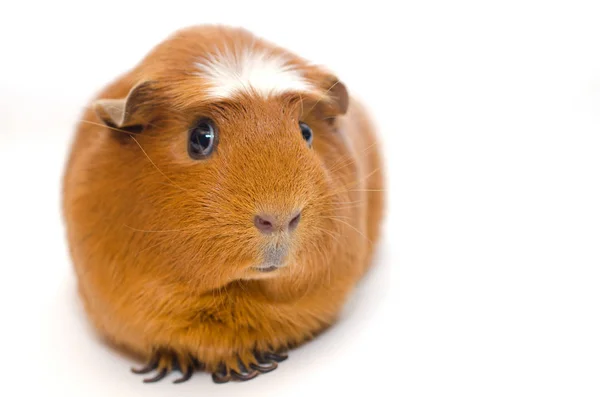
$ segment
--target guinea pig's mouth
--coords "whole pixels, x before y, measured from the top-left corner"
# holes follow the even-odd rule
[[[278,245],[274,246],[271,246],[266,249],[264,253],[264,258],[263,262],[259,265],[252,268],[262,273],[268,273],[273,272],[281,268],[285,267],[286,263],[286,259],[288,248],[284,245]]]
[[[267,273],[272,272],[282,267],[283,266],[278,265],[266,264],[268,265],[257,266],[259,267],[254,267],[254,269],[260,272]]]

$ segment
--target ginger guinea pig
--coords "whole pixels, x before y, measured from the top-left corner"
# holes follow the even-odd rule
[[[70,251],[77,277],[79,293],[90,321],[108,342],[146,360],[148,364],[134,373],[153,373],[147,382],[160,380],[176,368],[183,374],[176,382],[187,380],[197,368],[212,373],[213,381],[246,380],[274,369],[287,355],[287,350],[307,341],[335,322],[350,293],[368,268],[378,235],[384,207],[382,166],[373,127],[363,108],[332,73],[243,29],[218,26],[201,26],[182,29],[154,48],[139,64],[104,89],[86,111],[76,133],[64,177],[63,208]]]

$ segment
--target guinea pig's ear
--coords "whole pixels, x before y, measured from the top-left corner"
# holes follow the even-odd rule
[[[346,113],[348,109],[349,103],[349,95],[346,87],[337,77],[333,76],[328,76],[324,83],[327,88],[326,94],[329,100],[324,104],[330,108],[325,111],[334,115],[342,115]]]
[[[125,129],[128,127],[140,126],[149,121],[147,112],[145,110],[151,96],[151,81],[144,81],[137,84],[131,89],[126,97],[115,99],[98,99],[93,104],[93,108],[98,116],[107,126]]]
[[[318,86],[321,91],[323,97],[319,101],[315,109],[321,118],[332,118],[346,113],[349,105],[349,95],[346,86],[334,75],[319,68],[316,73],[311,76],[313,81],[316,81]]]

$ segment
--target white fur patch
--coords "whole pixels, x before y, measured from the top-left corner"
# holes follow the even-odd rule
[[[288,92],[306,92],[315,90],[301,73],[288,63],[284,57],[261,50],[252,50],[247,49],[240,51],[218,52],[195,64],[199,70],[198,74],[209,82],[207,95],[216,99],[223,99],[230,98],[240,92],[252,93],[267,97]]]

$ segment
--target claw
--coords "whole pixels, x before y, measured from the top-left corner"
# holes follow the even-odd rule
[[[250,364],[250,367],[255,370],[259,371],[261,373],[267,373],[272,371],[276,369],[278,366],[277,362],[273,361],[269,363],[260,363],[260,365],[252,364]]]
[[[213,373],[212,376],[213,382],[219,384],[221,384],[229,382],[231,378],[230,377],[229,375],[223,376],[219,375],[221,374]]]
[[[240,372],[238,372],[232,369],[231,372],[230,370],[232,376],[236,379],[242,381],[246,381],[254,378],[258,376],[259,372],[255,370],[248,370],[248,369],[242,361],[242,360],[238,358],[238,365]]]
[[[226,367],[222,364],[221,363],[218,370],[212,374],[213,383],[214,382],[220,384],[229,382],[231,378],[231,377],[227,372],[227,371]]]
[[[286,360],[288,356],[286,351],[270,352],[267,353],[258,351],[254,351],[254,355],[255,361],[249,364],[245,364],[238,356],[238,362],[237,367],[232,368],[227,366],[223,363],[220,364],[216,371],[212,374],[212,378],[215,383],[225,383],[231,380],[244,381],[250,380],[256,377],[260,374],[268,373],[278,368],[278,362]]]
[[[192,376],[194,368],[191,366],[188,367],[188,368],[183,375],[183,376],[173,381],[174,384],[177,384],[185,382],[189,380]]]
[[[158,360],[154,359],[149,362],[142,368],[138,369],[134,368],[131,368],[131,371],[135,374],[145,374],[150,372],[154,370],[158,367]]]
[[[279,361],[274,358],[274,353],[260,352],[255,352],[255,357],[258,363],[262,365],[269,365],[273,362],[277,362]],[[283,362],[284,358],[282,359],[278,354],[277,356],[278,360]]]
[[[242,361],[242,360],[238,358],[238,365],[241,373],[247,373],[248,371],[248,369]]]
[[[277,362],[281,362],[287,359],[288,357],[287,353],[265,353],[264,356],[267,359],[273,360]]]
[[[194,358],[192,358],[192,364],[194,368],[199,370],[201,371],[205,369],[206,367],[204,363],[199,361],[198,359]]]
[[[144,383],[153,383],[159,381],[164,378],[167,374],[167,372],[168,372],[166,368],[162,368],[155,377],[146,379],[143,380]]]
[[[254,354],[255,358],[259,364],[270,364],[271,362],[270,360],[266,360],[264,357],[262,353],[256,352]]]
[[[240,374],[234,370],[231,370],[231,372],[232,376],[241,381],[247,381],[252,379],[258,376],[259,372],[255,370]]]

